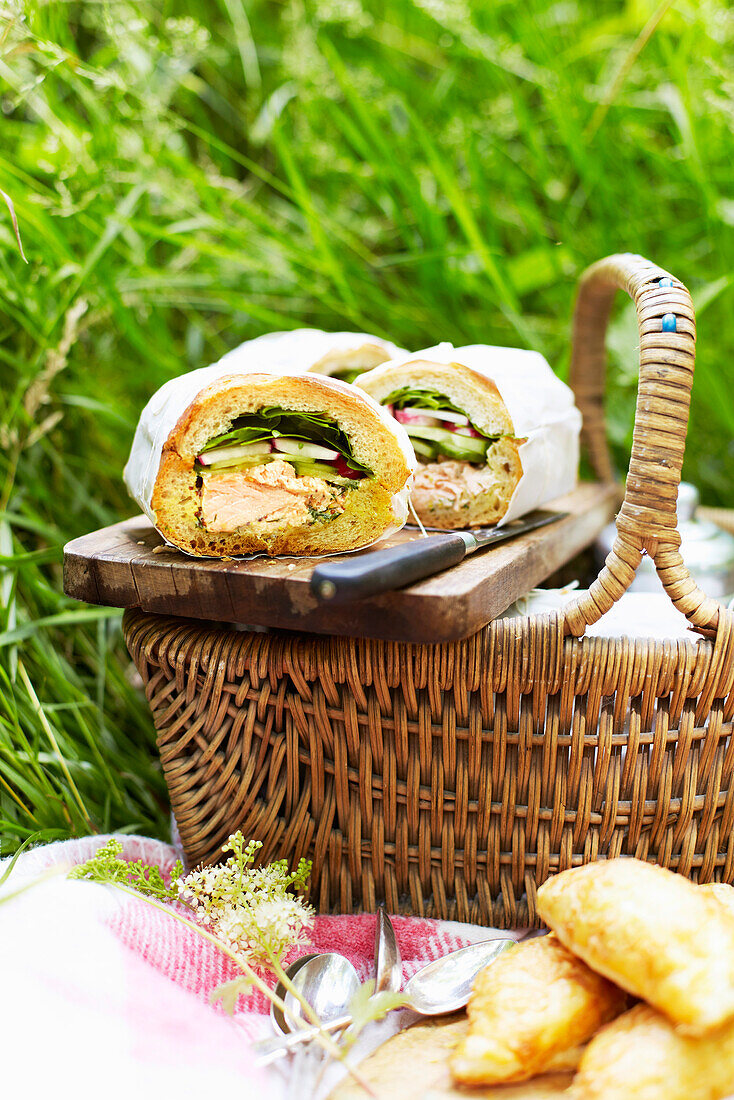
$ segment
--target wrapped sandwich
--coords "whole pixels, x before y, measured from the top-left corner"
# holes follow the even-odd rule
[[[248,358],[249,370],[241,353],[238,370],[231,355],[213,366],[170,380],[152,397],[140,418],[124,477],[130,493],[169,543],[192,555],[217,557],[256,554],[317,554],[347,551],[365,546],[404,525],[415,457],[404,429],[372,399],[347,383],[319,374],[262,370],[259,356]]]
[[[333,333],[304,328],[290,331],[268,333],[245,343],[225,355],[219,362],[229,369],[250,368],[254,362],[259,368],[274,372],[291,371],[310,371],[335,377],[347,382],[353,382],[359,375],[396,356],[407,353],[390,342],[366,333],[340,332]]]
[[[389,410],[407,428],[419,462],[411,501],[417,514],[426,527],[458,528],[505,523],[575,488],[577,476],[581,415],[574,405],[573,392],[555,376],[545,359],[536,352],[479,345],[456,348],[446,343],[434,348],[396,358],[360,376],[357,384]]]

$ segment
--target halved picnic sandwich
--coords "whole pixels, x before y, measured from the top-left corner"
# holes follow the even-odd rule
[[[459,528],[505,523],[573,489],[576,484],[581,420],[570,389],[555,376],[545,359],[536,352],[479,345],[456,348],[447,343],[434,348],[396,358],[360,376],[356,384],[387,408],[405,426],[419,461],[411,500],[417,514],[426,527]]]
[[[255,554],[323,554],[360,548],[401,527],[406,519],[410,478],[416,460],[404,429],[367,395],[339,380],[310,373],[228,370],[224,362],[167,382],[151,399],[141,417],[125,473],[127,488],[168,542],[192,555],[217,557]]]
[[[370,334],[349,332],[327,332],[315,329],[302,328],[297,330],[268,333],[244,343],[225,355],[219,362],[231,369],[239,369],[243,364],[248,370],[254,366],[276,372],[299,370],[332,376],[352,383],[361,373],[405,352],[389,341]]]

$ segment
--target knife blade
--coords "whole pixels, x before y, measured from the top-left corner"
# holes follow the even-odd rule
[[[492,527],[461,531],[443,531],[387,548],[351,556],[343,560],[323,562],[314,569],[310,583],[311,592],[319,601],[340,604],[394,590],[425,578],[459,563],[469,554],[555,522],[566,517],[569,513],[544,510],[538,510],[522,518],[508,522],[504,527]]]

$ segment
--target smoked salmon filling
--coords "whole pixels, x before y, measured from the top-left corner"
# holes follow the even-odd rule
[[[196,390],[196,375],[206,375],[210,368],[173,381],[186,384],[182,395],[161,389],[143,413],[126,471],[127,484],[167,541],[191,554],[216,557],[252,554],[321,554],[357,549],[402,526],[407,515],[407,496],[416,458],[404,429],[377,403],[346,383],[314,373],[258,372],[224,375]]]

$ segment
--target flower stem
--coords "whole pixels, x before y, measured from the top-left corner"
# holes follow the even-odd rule
[[[170,904],[164,904],[153,897],[141,894],[133,888],[119,882],[110,882],[109,884],[132,896],[140,899],[172,917],[207,940],[229,957],[239,969],[243,971],[255,987],[260,991],[287,1016],[287,1009],[285,1004],[247,962],[220,939],[174,909]],[[350,1065],[345,1054],[323,1028],[322,1022],[311,1006],[305,1000],[289,979],[278,959],[266,948],[274,973],[301,1003],[309,1018],[319,1030],[314,1039],[330,1056],[340,1061],[355,1080],[370,1096],[376,1096],[370,1085],[355,1068]]]
[[[294,984],[278,958],[270,950],[266,948],[271,968],[286,990],[290,992],[300,1004],[304,1015],[313,1025],[321,1029],[322,1023],[317,1013]],[[291,1014],[287,1011],[287,1016],[291,1019]]]
[[[357,1069],[350,1064],[346,1054],[333,1039],[330,1033],[324,1029],[322,1022],[313,1008],[296,987],[281,964],[280,960],[266,948],[271,966],[279,980],[288,991],[296,998],[303,1009],[306,1016],[315,1026],[319,1028],[319,1032],[314,1038],[331,1057],[339,1060],[354,1079],[369,1095],[376,1096],[370,1085]],[[290,1013],[286,1013],[286,1018],[290,1018]]]

